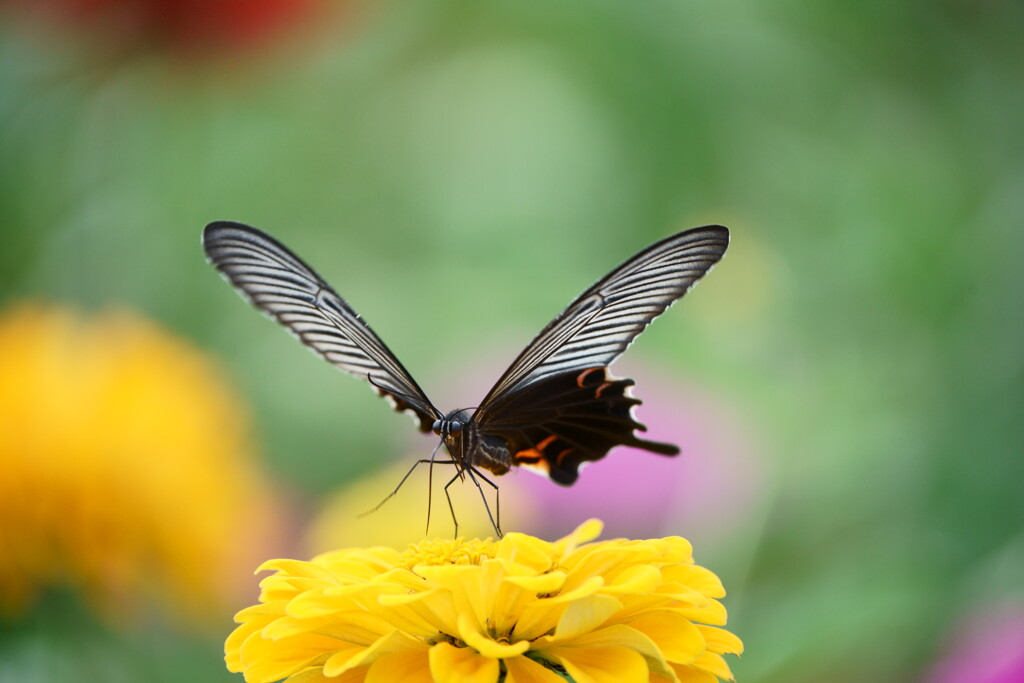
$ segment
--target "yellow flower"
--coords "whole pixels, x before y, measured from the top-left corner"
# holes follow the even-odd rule
[[[24,304],[0,316],[0,616],[30,608],[39,592],[58,585],[78,589],[97,610],[122,616],[152,595],[195,616],[207,615],[237,596],[237,575],[256,552],[267,552],[263,541],[273,536],[275,513],[266,484],[252,460],[245,413],[210,362],[199,351],[127,311],[88,318],[54,307]]]
[[[243,673],[248,683],[267,683],[286,678],[290,683],[399,681],[406,683],[449,681],[528,683],[671,681],[710,683],[733,677],[722,655],[742,651],[740,639],[720,627],[726,620],[721,583],[713,573],[693,563],[690,543],[679,537],[641,541],[617,540],[589,543],[600,534],[602,523],[592,519],[558,542],[552,543],[514,532],[499,540],[425,541],[402,552],[383,547],[341,550],[320,555],[311,561],[273,560],[260,567],[275,572],[262,580],[260,603],[237,614],[238,626],[225,643],[228,669]]]

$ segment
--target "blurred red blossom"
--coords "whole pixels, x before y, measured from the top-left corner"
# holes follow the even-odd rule
[[[279,38],[289,30],[309,21],[318,8],[324,7],[319,0],[0,0],[0,5],[28,13],[41,14],[92,40],[101,37],[105,44],[124,49],[164,48],[184,52],[206,52],[259,47]]]

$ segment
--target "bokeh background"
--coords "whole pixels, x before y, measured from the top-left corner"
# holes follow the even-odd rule
[[[334,371],[244,304],[203,260],[198,234],[211,219],[236,219],[269,230],[313,263],[370,322],[443,409],[474,404],[520,348],[579,291],[633,252],[675,230],[710,223],[730,225],[734,239],[727,258],[685,301],[656,323],[615,369],[636,379],[651,437],[682,444],[677,460],[617,450],[567,491],[525,472],[501,479],[504,526],[555,538],[591,515],[605,519],[609,534],[686,536],[729,589],[730,627],[747,645],[734,669],[740,681],[1024,681],[1024,220],[1024,9],[1015,2],[713,3],[428,0],[424,2],[3,0],[0,17],[0,681],[231,681],[221,658],[233,611],[255,599],[254,568],[264,559],[357,544],[410,541],[424,534],[427,484],[417,477],[375,515],[359,520],[433,444],[357,382]],[[465,532],[487,533],[476,492],[455,499]],[[431,534],[453,533],[443,499],[435,497]]]

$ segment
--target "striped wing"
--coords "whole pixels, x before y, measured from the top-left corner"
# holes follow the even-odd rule
[[[684,231],[667,238],[638,253],[583,293],[537,335],[509,367],[481,403],[479,415],[482,422],[487,420],[488,405],[498,397],[520,390],[536,382],[565,373],[576,373],[588,368],[606,366],[616,359],[651,322],[682,296],[721,259],[728,245],[729,235],[727,228],[720,226],[707,226]]]
[[[406,370],[374,332],[346,302],[310,267],[281,243],[261,231],[243,224],[223,221],[209,224],[203,232],[203,245],[210,261],[244,298],[283,326],[304,344],[336,367],[367,380],[378,393],[390,399],[396,410],[410,410],[415,413],[422,431],[430,431],[433,421],[441,416]]]

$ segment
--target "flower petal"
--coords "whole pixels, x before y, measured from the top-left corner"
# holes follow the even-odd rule
[[[550,657],[563,666],[576,683],[616,683],[648,681],[649,671],[645,659],[638,653],[626,647],[614,646],[605,648],[554,647],[543,652],[545,657]]]
[[[394,626],[413,634],[423,636],[453,629],[459,615],[455,609],[449,592],[441,589],[431,589],[420,593],[400,595],[383,595],[378,598],[377,605],[369,604],[368,608]]]
[[[709,672],[721,679],[730,681],[734,679],[730,668],[725,660],[721,655],[709,652],[706,652],[694,662],[692,665]]]
[[[430,658],[427,649],[413,652],[393,652],[382,655],[371,664],[366,672],[365,683],[394,683],[398,681],[405,683],[434,683],[428,663]]]
[[[380,638],[369,647],[365,648],[360,648],[357,652],[344,654],[336,659],[332,656],[324,665],[326,675],[331,676],[337,675],[359,666],[372,665],[379,659],[391,654],[418,653],[422,654],[427,648],[427,644],[396,630]]]
[[[660,650],[668,661],[684,664],[691,663],[706,652],[706,644],[703,634],[697,627],[685,617],[674,611],[662,610],[640,616],[629,621],[628,625],[644,634],[657,643]]]
[[[663,656],[657,643],[641,632],[626,625],[618,624],[582,635],[569,642],[563,642],[552,636],[545,636],[534,641],[534,650],[544,657],[551,648],[564,647],[602,649],[609,647],[625,647],[643,656],[651,672],[671,677],[672,666]]]
[[[540,539],[516,532],[512,532],[505,535],[499,543],[495,558],[503,560],[530,568],[538,572],[545,572],[552,569],[554,562],[555,546]]]
[[[712,572],[703,567],[692,564],[678,564],[663,568],[663,575],[666,583],[680,583],[698,592],[711,598],[720,598],[725,596],[725,591],[720,579]]]
[[[613,597],[602,595],[593,595],[588,597],[572,602],[563,613],[556,626],[554,637],[558,640],[570,639],[599,627],[612,615],[622,607],[620,601]]]
[[[431,648],[429,654],[429,672],[438,683],[496,683],[500,672],[498,660],[483,656],[470,648],[460,648],[447,643],[439,643]],[[405,679],[395,678],[390,680],[406,683]]]
[[[320,663],[326,659],[329,654],[338,648],[339,642],[334,639],[313,634],[307,634],[300,638],[289,638],[278,641],[273,641],[263,638],[259,631],[249,636],[242,644],[239,651],[239,660],[242,665],[242,670],[247,680],[254,681],[264,680],[271,681],[285,678],[307,667]]]
[[[652,565],[634,565],[624,570],[612,581],[607,583],[602,592],[609,594],[632,594],[643,595],[653,592],[663,581],[661,571]]]
[[[526,657],[514,657],[503,660],[507,671],[505,683],[565,683],[565,678],[552,670]]]
[[[460,639],[483,656],[496,659],[500,659],[517,656],[527,651],[530,645],[529,641],[524,640],[511,644],[502,644],[484,635],[478,630],[474,619],[468,613],[459,616],[458,633]]]
[[[550,598],[539,599],[526,605],[515,626],[515,636],[520,639],[532,639],[550,631],[555,628],[567,607],[576,601],[593,595],[603,587],[605,581],[600,577],[592,577],[573,590],[564,592]]]
[[[720,628],[698,624],[696,626],[701,632],[707,644],[707,651],[720,654],[741,654],[743,651],[743,645],[741,640],[732,633]]]
[[[598,538],[603,530],[603,522],[597,519],[591,519],[587,520],[581,524],[571,533],[554,544],[564,556],[575,551],[578,546]]]
[[[678,683],[719,683],[719,678],[710,673],[690,665],[672,665],[678,681]]]
[[[363,683],[366,675],[366,670],[361,668],[352,670],[338,676],[332,677],[328,677],[324,675],[322,667],[317,666],[315,667],[310,667],[291,676],[287,679],[287,683]]]

